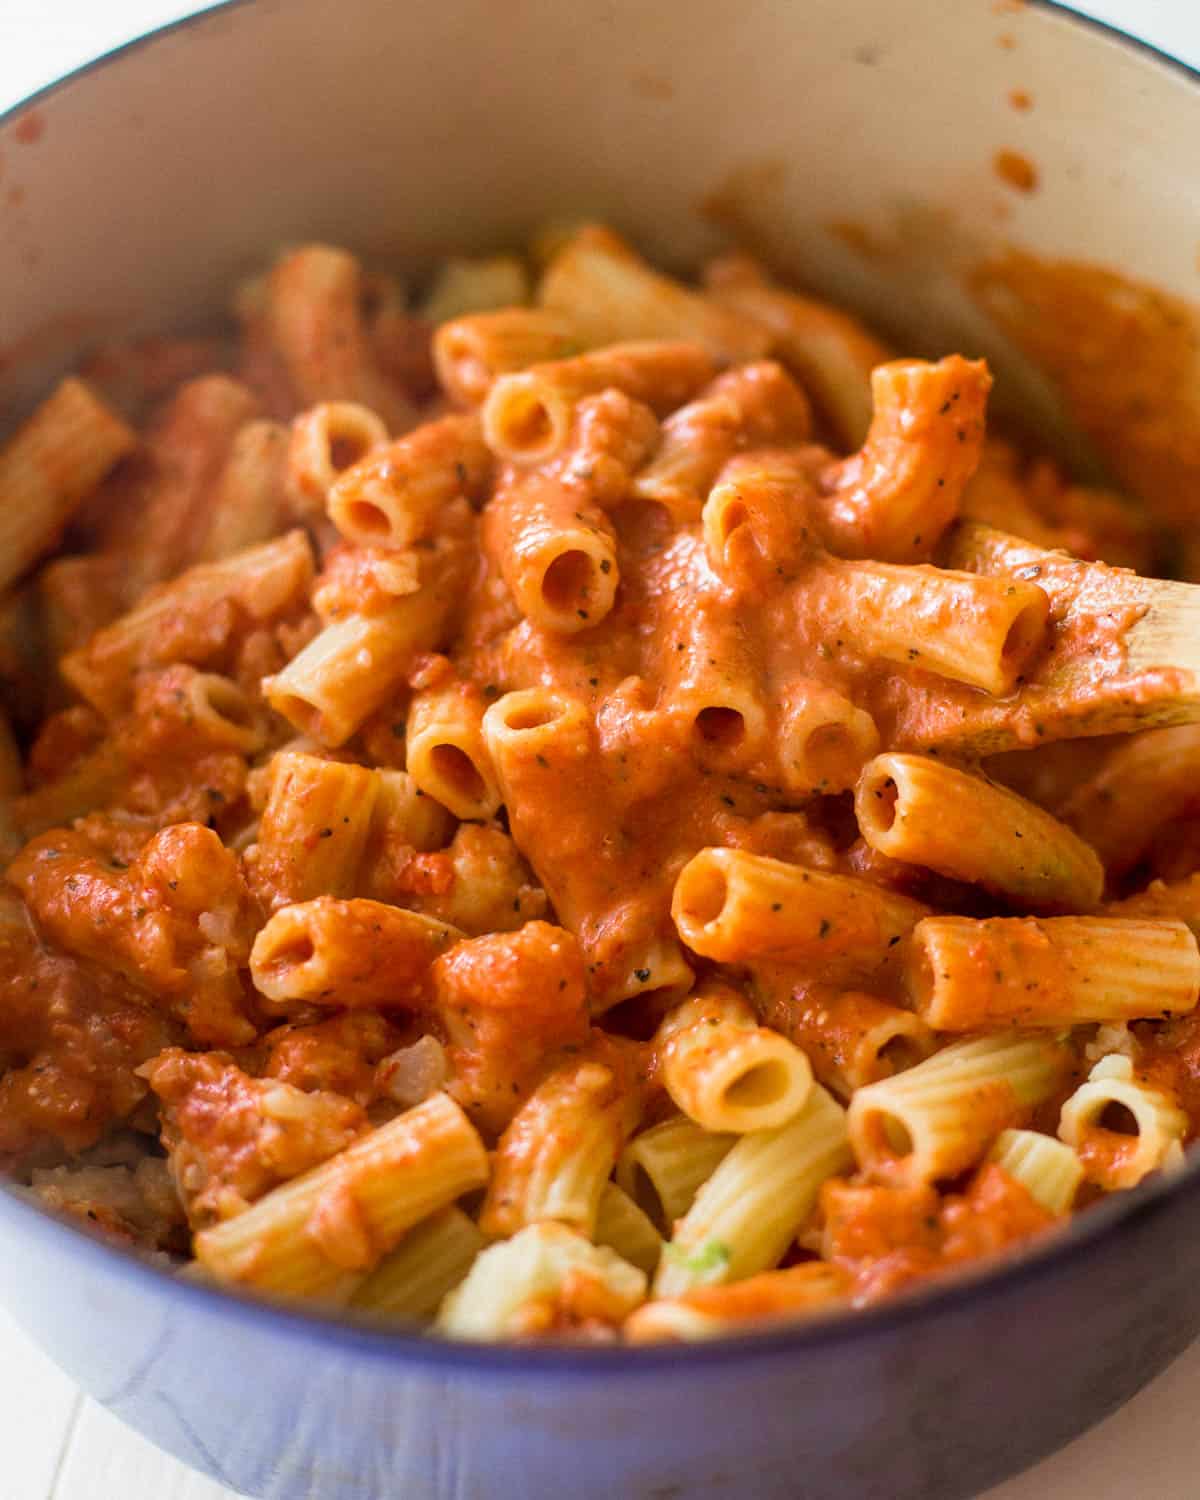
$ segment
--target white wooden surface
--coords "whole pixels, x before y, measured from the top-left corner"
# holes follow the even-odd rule
[[[0,1496],[5,1500],[238,1500],[231,1491],[187,1471],[128,1430],[86,1398],[0,1313],[0,1402],[4,1439],[0,1463]],[[985,1500],[1098,1500],[1102,1497],[1145,1497],[1149,1500],[1196,1500],[1200,1492],[1200,1424],[1195,1417],[1195,1393],[1200,1386],[1200,1343],[1118,1414],[1033,1471],[990,1492]],[[176,0],[0,0],[0,110],[80,63],[157,24],[205,6]],[[1200,65],[1200,0],[1090,0],[1078,5]]]

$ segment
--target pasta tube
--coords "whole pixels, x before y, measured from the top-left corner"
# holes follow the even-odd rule
[[[764,1016],[765,1021],[789,1037],[809,1056],[816,1079],[844,1101],[856,1090],[911,1067],[930,1055],[936,1045],[933,1032],[919,1016],[863,992],[819,993],[785,1002]]]
[[[136,434],[81,381],[70,377],[62,381],[0,451],[0,494],[5,498],[0,513],[0,588],[7,588],[41,556],[55,546],[73,513],[121,458],[136,447]]]
[[[1032,1130],[1006,1129],[998,1136],[989,1155],[989,1160],[997,1164],[1012,1178],[1021,1184],[1046,1211],[1060,1217],[1069,1212],[1084,1174],[1083,1165],[1072,1147],[1050,1136]]]
[[[269,794],[260,819],[256,847],[248,859],[257,892],[270,909],[323,896],[352,897],[371,827],[380,774],[353,764],[326,760],[300,751],[277,752],[271,761]]]
[[[588,629],[602,622],[612,609],[619,580],[615,535],[612,525],[588,493],[552,474],[535,472],[515,472],[499,490],[487,517],[489,547],[495,555],[519,609],[527,618],[546,629],[565,635]]]
[[[778,754],[781,784],[789,790],[803,794],[835,794],[853,789],[864,765],[879,748],[879,734],[871,715],[826,685],[810,678],[791,682],[783,694],[778,735]]]
[[[724,466],[704,503],[700,518],[709,565],[718,575],[736,587],[747,589],[768,587],[784,575],[794,573],[796,565],[813,546],[807,494],[810,484],[811,463],[803,451],[756,450],[735,456]]]
[[[1188,1120],[1173,1093],[1152,1086],[1136,1078],[1132,1061],[1123,1055],[1111,1055],[1098,1060],[1087,1079],[1063,1105],[1058,1131],[1060,1139],[1077,1152],[1087,1179],[1108,1191],[1132,1188],[1150,1172],[1180,1163],[1182,1143],[1188,1133]]]
[[[1078,784],[1059,810],[1064,821],[1094,847],[1110,873],[1119,874],[1135,865],[1161,830],[1194,805],[1200,766],[1200,724],[1186,724],[1171,728],[1150,730],[1118,740],[1098,768]]]
[[[1200,957],[1195,938],[1184,922],[1101,916],[983,920],[937,916],[917,924],[905,961],[905,981],[917,1010],[935,1030],[961,1032],[1006,1025],[1054,1027],[1191,1012],[1200,998]]]
[[[955,1043],[908,1070],[858,1090],[851,1099],[848,1113],[849,1133],[859,1167],[878,1180],[905,1187],[954,1176],[980,1159],[1000,1131],[1018,1123],[1023,1115],[1058,1089],[1068,1071],[1068,1053],[1049,1038],[1006,1032]]]
[[[992,578],[921,565],[910,566],[871,562],[829,563],[827,595],[831,612],[839,627],[868,653],[1000,696],[1009,692],[1047,640],[1049,598],[1036,584],[1002,577]]]
[[[452,257],[442,263],[421,307],[421,316],[429,322],[440,324],[447,320],[496,308],[504,308],[529,301],[531,290],[528,272],[522,260],[512,254],[486,257]]]
[[[446,1298],[437,1318],[437,1330],[450,1338],[485,1340],[537,1336],[580,1323],[602,1321],[616,1326],[645,1298],[646,1275],[606,1247],[592,1245],[578,1233],[559,1223],[547,1222],[530,1225],[512,1238],[488,1248],[477,1258],[464,1282]]]
[[[407,846],[421,852],[443,849],[450,841],[455,828],[454,820],[446,808],[422,792],[408,772],[381,767],[375,772],[376,790],[369,836],[362,864],[364,868],[371,869],[392,846]]]
[[[567,241],[549,263],[537,291],[539,304],[569,317],[590,341],[599,344],[637,338],[694,340],[722,362],[738,363],[765,355],[772,338],[756,323],[653,270],[610,230],[588,225]]]
[[[771,352],[794,370],[832,425],[843,449],[856,449],[866,440],[872,415],[870,379],[873,369],[890,359],[892,353],[851,316],[829,304],[797,295],[774,284],[752,258],[741,253],[721,256],[706,267],[705,284],[715,300],[765,327],[771,335]]]
[[[491,1184],[480,1215],[480,1228],[491,1237],[506,1236],[542,1219],[555,1219],[594,1237],[600,1198],[625,1141],[638,1122],[643,1102],[627,1061],[611,1046],[594,1046],[553,1071],[533,1092],[505,1130],[495,1152]]]
[[[418,591],[404,595],[376,614],[354,614],[329,624],[278,673],[263,680],[262,689],[272,707],[301,731],[332,747],[340,746],[396,692],[420,652],[432,650],[442,638],[458,601],[467,557],[457,541],[450,540],[421,559],[422,582]]]
[[[1020,906],[1049,911],[1089,911],[1100,902],[1105,872],[1094,850],[1059,821],[1033,803],[996,784],[922,756],[892,753],[876,757],[863,771],[854,799],[860,831],[871,846],[890,858],[927,867],[958,880],[978,884]]]
[[[812,1083],[812,1070],[806,1054],[780,1034],[757,1025],[752,1009],[733,991],[714,984],[682,1002],[662,1023],[655,1038],[664,1086],[678,1108],[707,1131],[739,1134],[778,1127],[799,1113],[806,1100]]]
[[[705,848],[695,855],[677,876],[671,914],[683,941],[698,953],[719,962],[734,963],[759,956],[817,963],[850,960],[864,972],[878,967],[927,911],[918,903],[862,880],[811,869],[731,848]]]
[[[717,368],[701,346],[691,343],[634,342],[613,344],[572,358],[534,366],[524,371],[501,376],[492,385],[481,409],[485,442],[498,457],[522,464],[541,464],[556,455],[566,444],[575,406],[586,397],[613,388],[663,414],[682,404],[713,378]]]
[[[124,504],[109,506],[103,549],[121,559],[120,582],[125,599],[136,600],[151,586],[174,576],[181,567],[201,560],[212,515],[209,502],[214,486],[220,488],[228,472],[238,434],[246,423],[260,413],[257,399],[245,385],[220,373],[190,380],[178,389],[147,437],[145,471]]]
[[[327,489],[327,515],[344,537],[363,546],[408,547],[436,532],[445,507],[460,496],[476,504],[483,499],[492,471],[492,456],[483,440],[481,425],[475,415],[451,415],[423,425],[398,440],[369,453],[340,474]]]
[[[421,914],[363,898],[344,900],[324,896],[281,908],[258,933],[251,953],[250,969],[255,985],[273,1010],[284,1010],[299,1002],[332,1005],[342,1008],[411,1006],[425,994],[431,961],[463,936],[452,927]]]
[[[387,1320],[408,1323],[425,1323],[432,1319],[446,1295],[465,1278],[486,1241],[475,1224],[459,1207],[449,1205],[413,1227],[352,1294],[350,1306]]]
[[[266,1195],[244,1213],[195,1236],[197,1260],[216,1278],[272,1295],[346,1302],[375,1264],[398,1245],[407,1231],[487,1181],[487,1156],[481,1139],[459,1107],[442,1092],[366,1135],[323,1164]]]
[[[297,515],[308,520],[323,514],[330,491],[341,475],[360,464],[371,452],[387,443],[387,429],[381,418],[368,408],[349,401],[321,402],[299,415],[292,423],[287,458],[289,492]]]
[[[288,434],[283,425],[270,421],[257,420],[246,423],[234,434],[225,463],[217,477],[193,551],[196,562],[218,561],[265,542],[278,533],[288,513],[285,468]]]
[[[820,1085],[813,1085],[803,1110],[784,1126],[741,1136],[697,1194],[687,1213],[677,1224],[654,1281],[655,1297],[677,1297],[700,1285],[740,1281],[774,1267],[813,1211],[822,1182],[846,1169],[851,1159],[845,1113]]]
[[[811,1261],[782,1270],[768,1271],[730,1285],[698,1286],[678,1296],[653,1300],[638,1308],[627,1321],[622,1332],[627,1342],[640,1343],[663,1341],[696,1342],[742,1332],[767,1323],[778,1326],[841,1309],[848,1304],[849,1280],[841,1269],[821,1261]]]
[[[197,650],[182,652],[176,632],[181,621],[210,622],[226,610],[234,621],[264,624],[306,603],[313,575],[313,553],[304,532],[298,530],[216,562],[197,565],[147,594],[133,609],[96,633],[84,646],[64,656],[59,667],[66,682],[102,713],[111,716],[129,704],[136,672],[188,659],[201,666],[209,660],[209,652],[223,648],[224,639],[213,640],[211,629],[197,633]]]
[[[474,684],[455,682],[418,691],[412,699],[407,720],[407,769],[419,789],[462,819],[486,820],[494,816],[501,804],[500,793],[483,735],[484,698]]]
[[[281,258],[268,275],[265,285],[265,328],[272,352],[280,362],[300,407],[331,401],[350,401],[377,412],[392,432],[412,425],[414,410],[397,385],[387,380],[378,365],[363,312],[364,294],[368,287],[359,262],[346,251],[326,245],[312,244],[297,248]]]
[[[679,624],[677,645],[666,660],[664,704],[667,712],[678,724],[678,735],[702,764],[728,770],[745,769],[767,753],[768,716],[762,688],[754,664],[753,643],[735,611],[707,600]]]
[[[680,408],[664,422],[657,451],[634,478],[632,492],[637,498],[663,504],[676,522],[692,522],[701,514],[701,504],[725,464],[739,449],[799,442],[810,436],[812,422],[811,409],[801,389],[774,360],[743,365],[721,375],[692,402]]]
[[[617,1161],[616,1182],[658,1228],[670,1232],[676,1220],[688,1212],[697,1192],[734,1145],[736,1136],[710,1133],[682,1114],[653,1126],[630,1139]]]
[[[441,324],[433,338],[433,358],[439,381],[449,398],[464,406],[480,406],[498,377],[536,365],[569,358],[583,351],[585,340],[566,317],[545,309],[507,306],[499,310],[469,314]]]
[[[653,1222],[631,1197],[613,1182],[607,1182],[601,1194],[594,1237],[596,1243],[610,1248],[624,1259],[649,1275],[653,1274],[662,1252],[663,1241]]]
[[[870,375],[874,415],[862,450],[830,466],[822,475],[823,521],[827,543],[839,555],[900,563],[925,561],[958,513],[966,485],[978,465],[984,437],[984,411],[992,380],[985,363],[952,355],[935,363],[900,359],[876,367]]]

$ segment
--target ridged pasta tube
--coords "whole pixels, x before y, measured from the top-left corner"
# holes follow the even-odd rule
[[[659,1228],[671,1233],[674,1223],[688,1211],[698,1191],[737,1141],[735,1135],[710,1133],[682,1114],[661,1122],[633,1137],[622,1151],[616,1169],[616,1181]]]
[[[651,1219],[627,1193],[614,1182],[608,1182],[601,1193],[594,1236],[595,1243],[609,1247],[625,1260],[652,1276],[661,1256],[663,1240]]]
[[[574,1322],[598,1320],[617,1325],[645,1298],[646,1274],[620,1258],[612,1249],[595,1245],[561,1223],[533,1223],[512,1238],[487,1248],[476,1260],[463,1283],[445,1299],[437,1320],[437,1330],[450,1338],[488,1340],[537,1335]]]
[[[905,962],[905,979],[917,1011],[936,1030],[963,1032],[1004,1025],[1056,1027],[1192,1012],[1200,995],[1200,957],[1195,938],[1184,922],[1107,916],[991,919],[939,916],[923,919],[914,930]]]
[[[664,1019],[655,1037],[663,1083],[677,1107],[706,1130],[741,1134],[780,1126],[801,1111],[812,1084],[812,1070],[806,1055],[783,1035],[758,1025],[752,1009],[733,990],[711,983],[702,992],[686,999]]]
[[[349,1305],[390,1321],[420,1323],[431,1320],[446,1295],[464,1279],[486,1241],[476,1225],[460,1208],[452,1205],[435,1213],[408,1231],[399,1243],[355,1291]]]
[[[683,942],[702,955],[727,964],[762,957],[819,963],[852,958],[854,966],[867,972],[881,963],[927,912],[921,904],[860,879],[807,868],[732,848],[712,847],[699,851],[680,872],[673,892],[672,915]]]
[[[1011,1177],[1022,1185],[1038,1203],[1050,1213],[1059,1216],[1069,1212],[1084,1174],[1083,1165],[1074,1149],[1062,1141],[1033,1130],[1007,1129],[998,1136],[989,1155],[989,1160],[997,1164]]]
[[[955,1176],[979,1160],[1001,1130],[1019,1123],[1025,1112],[1051,1095],[1066,1076],[1069,1058],[1065,1050],[1049,1038],[1008,1032],[955,1043],[908,1070],[856,1091],[849,1104],[849,1134],[860,1169],[881,1181],[906,1187]]]
[[[1131,1188],[1150,1172],[1181,1160],[1181,1147],[1188,1129],[1188,1119],[1173,1094],[1137,1079],[1131,1058],[1111,1054],[1097,1062],[1086,1080],[1063,1105],[1058,1136],[1078,1153],[1088,1179],[1109,1191]]]
[[[845,1112],[820,1085],[813,1085],[803,1111],[780,1128],[743,1135],[698,1192],[686,1215],[677,1223],[654,1282],[655,1297],[676,1297],[699,1285],[739,1281],[775,1266],[813,1211],[822,1182],[849,1167],[851,1159]]]
[[[442,1092],[363,1137],[320,1166],[266,1195],[246,1212],[196,1236],[196,1256],[212,1275],[267,1294],[345,1301],[382,1257],[396,1246],[409,1229],[487,1181],[487,1155],[479,1135],[459,1107]]]
[[[856,790],[855,806],[861,833],[871,846],[894,860],[924,866],[957,880],[978,884],[1021,907],[1044,911],[1087,912],[1100,903],[1105,871],[1094,850],[1064,824],[1028,800],[992,782],[919,755],[890,753],[877,756],[864,768]]]

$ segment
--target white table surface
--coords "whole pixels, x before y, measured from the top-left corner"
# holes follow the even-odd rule
[[[197,1476],[138,1437],[90,1401],[0,1313],[0,1400],[4,1437],[0,1468],[0,1496],[5,1500],[239,1500],[231,1491]],[[1191,1500],[1200,1498],[1200,1424],[1195,1417],[1196,1393],[1200,1388],[1200,1342],[1120,1412],[1034,1470],[989,1492],[985,1500]],[[0,0],[0,110],[93,56],[152,27],[205,6],[169,0]],[[1077,5],[1200,65],[1200,0],[1092,0]]]

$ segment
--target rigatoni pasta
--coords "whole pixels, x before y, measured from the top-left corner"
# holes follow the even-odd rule
[[[1094,850],[1057,819],[1013,792],[927,757],[894,753],[879,756],[865,767],[856,789],[856,813],[862,834],[874,848],[893,859],[925,866],[968,883],[978,883],[1015,904],[1036,910],[1089,911],[1098,904],[1103,888],[1104,869]]]
[[[1018,1123],[1032,1107],[1049,1097],[1069,1072],[1070,1056],[1053,1039],[1004,1032],[952,1044],[910,1069],[856,1091],[850,1102],[848,1114],[850,1137],[859,1166],[878,1180],[902,1184],[927,1183],[952,1177],[979,1159],[1000,1131]]]
[[[406,1006],[422,992],[431,962],[459,936],[456,930],[437,920],[392,905],[363,898],[344,900],[327,895],[283,906],[258,933],[250,959],[250,970],[261,996],[273,1007],[285,1009],[298,1003],[326,1004],[338,1008]]]
[[[755,321],[728,310],[654,271],[625,243],[605,227],[586,226],[560,247],[546,268],[536,294],[540,306],[565,314],[596,344],[612,344],[634,337],[695,340],[721,360],[745,361],[767,353],[771,336]]]
[[[582,351],[584,340],[569,319],[545,309],[507,306],[495,311],[471,313],[440,324],[433,337],[433,358],[441,386],[453,400],[468,406],[481,406],[497,377],[536,365],[564,359]]]
[[[491,1237],[511,1236],[523,1226],[550,1219],[570,1225],[591,1236],[595,1231],[601,1196],[624,1142],[639,1120],[643,1099],[628,1062],[612,1046],[578,1054],[548,1075],[519,1110],[497,1143],[488,1193],[479,1216],[482,1229]]]
[[[330,245],[301,244],[237,294],[240,344],[190,340],[101,359],[146,418],[137,430],[69,377],[0,452],[0,861],[0,1164],[42,1200],[148,1248],[191,1251],[190,1278],[348,1307],[354,1316],[449,1337],[687,1342],[843,1312],[1039,1236],[1179,1161],[1200,1126],[1200,668],[1197,589],[1132,573],[1158,542],[1145,519],[987,432],[990,373],[982,360],[898,358],[845,311],[790,291],[743,255],[719,257],[693,286],[658,272],[609,229],[568,224],[541,234],[528,252],[446,261],[415,298],[398,275]],[[163,1152],[131,1171],[94,1165],[155,1132]]]
[[[626,1146],[617,1161],[616,1181],[658,1227],[669,1231],[674,1222],[686,1213],[701,1186],[736,1142],[736,1135],[709,1132],[682,1114],[660,1122],[636,1135]]]
[[[423,1323],[431,1320],[447,1295],[464,1280],[486,1241],[472,1219],[455,1205],[430,1215],[406,1233],[394,1250],[360,1283],[350,1299],[350,1306],[382,1319],[403,1323]]]
[[[364,1136],[328,1162],[270,1194],[243,1214],[196,1237],[199,1262],[215,1277],[274,1296],[344,1301],[410,1228],[486,1181],[488,1168],[483,1143],[460,1109],[444,1093]]]
[[[739,1281],[776,1266],[791,1240],[803,1229],[815,1205],[821,1183],[845,1169],[851,1159],[845,1112],[820,1085],[813,1085],[802,1111],[782,1127],[743,1135],[701,1187],[686,1214],[676,1224],[654,1282],[655,1297],[676,1297],[696,1286]]]
[[[0,450],[0,494],[5,496],[0,534],[0,588],[6,588],[57,543],[70,517],[116,463],[136,446],[137,436],[82,380],[67,378]]]
[[[915,928],[906,964],[906,979],[917,1010],[930,1025],[939,1030],[963,1032],[989,1026],[1014,1025],[1053,1027],[1091,1022],[1107,1022],[1193,1011],[1200,997],[1200,959],[1192,933],[1183,922],[1141,920],[1131,917],[996,918],[987,920],[939,916],[925,919]]]
[[[1084,1167],[1075,1150],[1065,1142],[1033,1130],[1006,1129],[997,1138],[988,1156],[1011,1177],[1024,1186],[1040,1205],[1052,1214],[1061,1215],[1069,1212],[1085,1174]]]
[[[757,1025],[753,1011],[734,991],[710,985],[682,1002],[663,1022],[655,1036],[664,1086],[677,1108],[703,1128],[714,1133],[741,1133],[778,1127],[801,1111],[812,1085],[812,1069],[805,1054],[778,1033]]]
[[[763,957],[828,964],[845,963],[868,972],[884,963],[926,912],[918,903],[863,881],[736,850],[710,847],[697,853],[678,875],[671,908],[677,927],[690,948],[722,963]]]
[[[492,1339],[543,1335],[593,1321],[616,1326],[645,1298],[646,1275],[607,1247],[596,1245],[561,1223],[533,1223],[506,1241],[490,1247],[479,1256],[464,1282],[446,1298],[436,1320],[439,1331],[454,1339]]]
[[[491,455],[483,441],[481,425],[475,416],[449,416],[425,425],[373,454],[369,450],[330,481],[323,498],[330,519],[347,540],[366,546],[407,547],[435,533],[445,506],[457,496],[473,501],[480,499],[492,469]]]
[[[1109,1191],[1133,1187],[1149,1173],[1182,1163],[1182,1143],[1188,1131],[1188,1118],[1171,1092],[1137,1078],[1133,1061],[1123,1054],[1101,1057],[1084,1082],[1063,1105],[1059,1126],[1060,1139],[1077,1152],[1086,1179]]]

